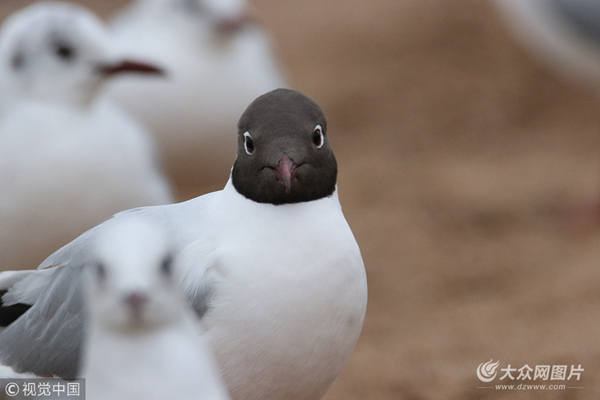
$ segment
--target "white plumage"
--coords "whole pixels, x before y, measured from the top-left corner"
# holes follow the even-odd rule
[[[149,67],[141,64],[125,64],[112,52],[108,36],[100,22],[86,10],[74,5],[43,1],[13,15],[4,23],[0,37],[0,85],[1,89],[0,128],[0,250],[4,269],[20,269],[35,266],[50,252],[119,211],[136,206],[164,204],[172,201],[170,190],[158,166],[156,151],[147,131],[133,119],[101,95],[103,84],[113,74],[130,69]]]

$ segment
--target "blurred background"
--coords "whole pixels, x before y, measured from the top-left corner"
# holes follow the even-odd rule
[[[600,399],[600,270],[600,216],[592,213],[600,198],[600,100],[595,90],[563,79],[516,40],[495,5],[489,0],[252,0],[254,12],[271,35],[292,87],[309,95],[322,106],[329,119],[329,135],[338,160],[340,200],[363,253],[369,280],[369,304],[364,329],[352,358],[328,394],[327,400],[378,399]],[[585,370],[576,390],[516,392],[478,389],[477,366],[492,359],[502,366],[580,364]],[[207,177],[196,184],[175,187],[179,201],[224,187],[225,182]],[[106,18],[128,2],[124,0],[77,0]],[[33,1],[3,0],[0,4],[1,17]],[[188,171],[201,177],[204,171]]]

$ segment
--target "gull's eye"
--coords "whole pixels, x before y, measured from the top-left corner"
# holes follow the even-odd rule
[[[168,255],[167,254],[163,260],[162,260],[160,268],[162,273],[166,276],[170,276],[172,272],[173,255],[169,254]]]
[[[95,266],[96,274],[99,279],[100,280],[104,280],[106,277],[106,269],[103,263],[102,262],[98,262]]]
[[[24,64],[24,57],[22,53],[18,52],[12,57],[11,61],[11,65],[14,70],[18,70],[22,68]]]
[[[321,148],[323,145],[325,140],[321,125],[317,125],[314,130],[312,136],[312,141],[316,148]]]
[[[75,50],[71,46],[64,44],[60,43],[56,43],[54,47],[54,52],[56,56],[65,61],[70,61],[74,59],[76,55]]]
[[[244,135],[244,146],[245,150],[248,155],[252,155],[254,151],[254,143],[252,138],[249,132],[245,132]]]

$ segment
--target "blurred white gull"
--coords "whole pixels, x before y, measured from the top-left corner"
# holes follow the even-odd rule
[[[595,89],[600,91],[600,1],[596,0],[494,0],[518,39],[537,56],[570,80],[587,86],[594,85]]]
[[[9,17],[3,25],[0,34],[0,154],[0,249],[3,269],[21,269],[36,266],[50,253],[91,227],[105,220],[118,211],[137,206],[165,204],[172,201],[170,189],[157,164],[156,150],[149,134],[134,120],[100,94],[105,82],[113,76],[124,72],[156,74],[160,71],[152,66],[119,58],[112,54],[108,35],[100,21],[87,10],[75,5],[56,2],[41,2],[28,7]]]
[[[93,243],[93,260],[86,272],[86,300],[89,317],[83,356],[82,377],[86,378],[86,399],[91,400],[225,400],[229,399],[217,365],[198,326],[198,319],[184,296],[179,283],[181,277],[169,235],[154,222],[134,216],[100,230]]]
[[[165,161],[165,166],[172,179],[184,184],[197,183],[200,175],[205,180],[212,179],[220,182],[227,177],[235,155],[235,136],[233,128],[239,116],[254,98],[273,89],[287,86],[272,51],[269,39],[264,31],[249,19],[246,0],[136,0],[113,20],[113,32],[122,51],[163,67],[167,72],[167,79],[160,80],[139,76],[121,77],[112,83],[109,93],[149,127],[156,139]]]

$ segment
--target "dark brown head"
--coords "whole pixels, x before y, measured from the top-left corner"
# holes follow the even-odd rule
[[[320,199],[331,195],[335,189],[337,174],[337,163],[327,137],[327,123],[324,113],[318,104],[300,92],[288,89],[277,89],[255,99],[241,116],[238,126],[238,155],[232,171],[232,182],[238,192],[248,198],[260,203],[283,204],[305,202]]]

